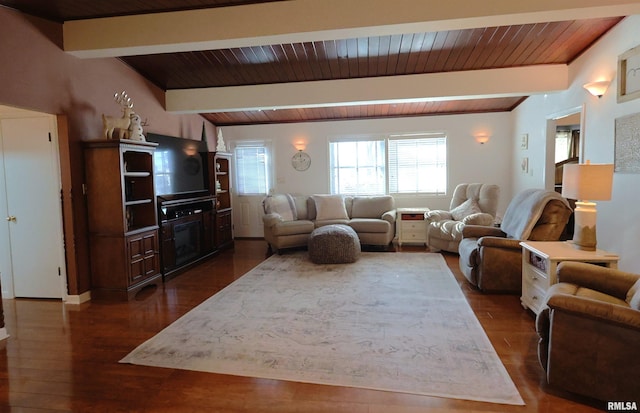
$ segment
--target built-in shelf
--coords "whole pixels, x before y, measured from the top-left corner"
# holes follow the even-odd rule
[[[227,153],[216,152],[214,153],[209,153],[208,161],[210,166],[209,171],[210,193],[215,196],[216,202],[216,244],[217,248],[223,248],[233,246],[232,221],[231,190],[232,186],[231,173],[231,154]]]
[[[88,209],[89,249],[91,260],[91,276],[92,298],[101,299],[131,299],[145,286],[162,282],[159,254],[159,237],[156,211],[153,168],[153,154],[157,144],[150,142],[111,139],[89,141],[85,143],[86,194]]]
[[[126,206],[138,205],[145,204],[153,202],[153,200],[151,199],[143,199],[139,200],[135,200],[127,201],[125,203]]]
[[[124,175],[126,177],[146,177],[150,176],[150,173],[148,172],[124,172],[123,176]]]

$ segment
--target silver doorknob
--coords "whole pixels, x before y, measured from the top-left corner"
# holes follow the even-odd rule
[[[9,216],[5,218],[7,219],[6,220],[10,222],[16,222],[16,217],[14,216]]]

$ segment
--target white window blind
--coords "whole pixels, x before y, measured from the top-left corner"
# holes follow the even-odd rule
[[[351,140],[330,142],[330,189],[332,194],[359,195],[373,195],[386,193],[385,159],[385,142],[381,139],[375,140]]]
[[[433,194],[439,195],[446,193],[447,181],[447,168],[446,137],[442,134],[427,134],[426,135],[394,136],[390,137],[388,143],[388,159],[389,193],[408,194],[414,193]]]
[[[236,146],[234,150],[236,188],[238,195],[266,195],[269,191],[269,171],[268,167],[269,159],[268,146],[263,143],[249,143],[247,144],[240,144]]]

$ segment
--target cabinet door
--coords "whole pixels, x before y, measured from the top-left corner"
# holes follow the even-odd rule
[[[230,209],[229,211],[218,212],[216,220],[216,232],[217,246],[221,247],[231,242],[232,240],[232,217]]]
[[[158,234],[157,230],[153,230],[133,235],[127,236],[127,247],[129,262],[129,284],[132,285],[136,284],[159,273],[159,259],[157,250],[158,242]]]
[[[161,226],[161,234],[162,256],[161,254],[163,272],[165,272],[176,267],[175,259],[175,247],[173,229],[173,223],[163,223]]]
[[[205,253],[209,253],[214,249],[215,243],[215,223],[213,213],[210,211],[205,211],[202,216],[203,230],[203,241],[202,239],[203,251]]]

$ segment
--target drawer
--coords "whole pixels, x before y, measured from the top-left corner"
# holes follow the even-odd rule
[[[402,213],[401,216],[401,220],[406,221],[423,221],[424,219],[424,213]]]
[[[523,272],[523,282],[526,282],[533,286],[540,288],[546,291],[550,287],[550,282],[548,277],[546,273],[542,272],[532,265],[528,265],[530,266]]]
[[[410,231],[408,232],[403,232],[402,235],[403,240],[411,240],[422,241],[426,240],[426,234],[423,232]]]
[[[528,280],[523,282],[522,297],[522,301],[537,314],[539,313],[543,306],[546,295],[547,290],[533,284],[531,284]]]
[[[403,233],[406,231],[423,231],[423,233],[426,229],[426,226],[423,220],[419,222],[402,222],[401,224],[401,228]]]

